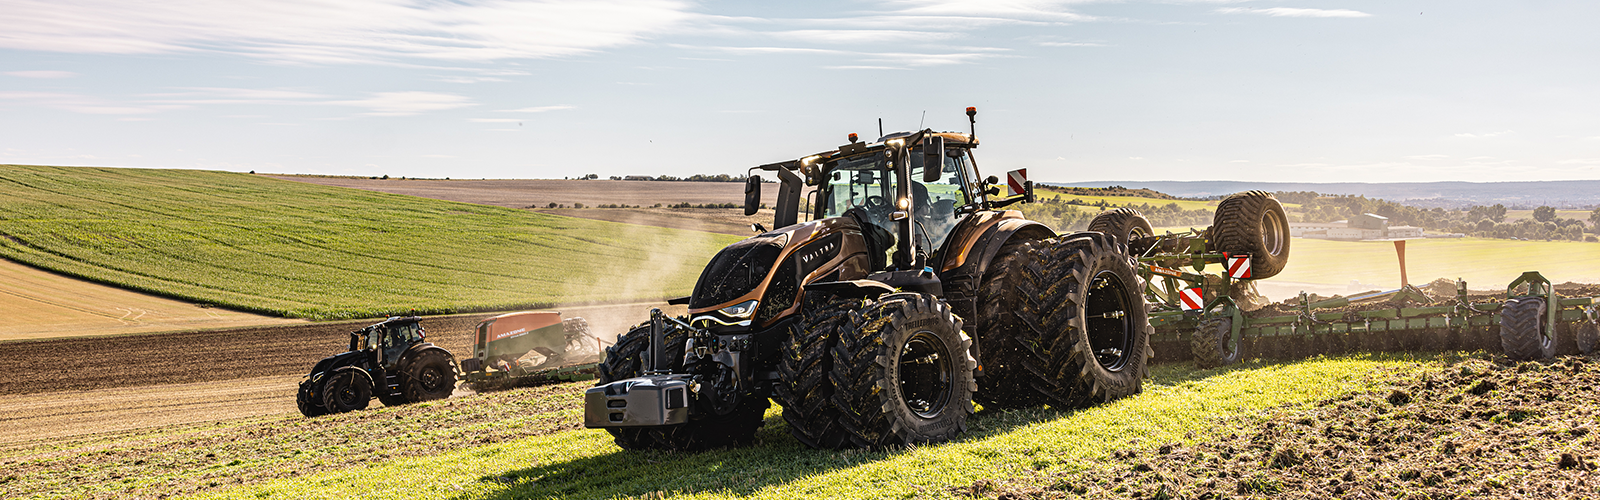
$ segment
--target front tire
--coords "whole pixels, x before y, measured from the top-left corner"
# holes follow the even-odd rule
[[[407,367],[402,389],[407,401],[413,403],[447,398],[454,391],[455,375],[451,361],[448,356],[437,350],[430,349],[421,352]]]
[[[1508,299],[1500,311],[1500,333],[1503,350],[1510,359],[1517,361],[1525,361],[1550,358],[1554,356],[1555,344],[1553,337],[1544,335],[1546,304],[1543,297],[1520,297]]]
[[[1039,321],[1030,321],[1044,313],[1044,304],[1039,303],[1036,296],[1023,292],[1040,288],[1039,284],[1028,286],[1025,282],[1042,278],[1036,272],[1037,265],[1035,255],[1040,244],[1036,240],[1003,246],[984,275],[978,298],[982,321],[978,326],[976,340],[981,358],[982,376],[977,378],[978,389],[973,398],[987,409],[1017,409],[1043,405],[1047,401],[1032,385],[1033,376],[1026,366],[1030,361],[1042,365],[1044,361],[1031,358],[1027,347],[1050,333],[1039,328]]]
[[[333,414],[367,409],[370,401],[372,387],[367,377],[352,369],[337,371],[329,375],[324,385],[323,392],[323,404],[328,413]]]
[[[857,446],[875,449],[904,444],[946,442],[965,430],[967,417],[974,411],[972,396],[977,387],[972,375],[976,363],[970,355],[971,340],[961,331],[962,321],[951,312],[948,305],[931,295],[898,292],[867,303],[852,319],[833,349],[832,381],[836,388],[834,401],[841,414],[841,423]]]
[[[297,392],[297,407],[302,414],[307,417],[315,417],[327,414],[327,411],[321,400],[320,395],[315,389],[318,384],[308,380],[301,383]]]
[[[1290,246],[1290,234],[1286,215],[1281,205],[1271,193],[1253,190],[1229,195],[1219,203],[1210,229],[1208,250],[1214,252],[1241,253],[1250,255],[1252,279],[1270,278],[1281,272],[1288,262]]]
[[[829,376],[832,366],[831,349],[850,321],[851,313],[860,308],[861,299],[817,298],[807,297],[807,303],[802,318],[791,331],[790,339],[782,345],[780,362],[778,368],[780,382],[775,388],[777,399],[783,407],[783,417],[789,427],[790,435],[810,448],[837,449],[849,445],[849,435],[839,423],[839,412],[833,405],[835,388]]]

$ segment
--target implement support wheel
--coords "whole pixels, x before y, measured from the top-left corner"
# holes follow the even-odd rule
[[[1237,363],[1241,356],[1243,340],[1233,336],[1232,327],[1232,317],[1208,317],[1200,321],[1193,335],[1191,346],[1196,365],[1201,368],[1213,368]]]
[[[1270,278],[1281,272],[1287,263],[1290,247],[1290,234],[1285,213],[1281,205],[1271,193],[1253,190],[1231,195],[1220,202],[1215,213],[1213,225],[1208,231],[1209,238],[1208,251],[1249,254],[1253,280]]]
[[[1553,337],[1544,335],[1546,304],[1542,297],[1520,297],[1508,299],[1500,312],[1500,333],[1503,350],[1510,359],[1517,361],[1525,361],[1550,358],[1554,356],[1555,344]]]

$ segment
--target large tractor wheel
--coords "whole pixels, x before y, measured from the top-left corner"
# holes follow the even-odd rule
[[[836,389],[834,400],[842,418],[842,423],[857,446],[876,449],[894,445],[944,442],[966,430],[966,420],[973,411],[972,394],[977,388],[972,374],[976,363],[970,354],[970,340],[961,330],[962,320],[954,315],[945,303],[934,296],[916,293],[896,293],[867,302],[860,312],[855,314],[832,351],[833,363],[831,378]]]
[[[1088,231],[1046,241],[1038,260],[1042,278],[1023,292],[1051,309],[1035,319],[1038,331],[1053,332],[1053,336],[1029,347],[1048,363],[1036,367],[1034,386],[1045,394],[1052,406],[1065,409],[1122,398],[1140,392],[1152,351],[1149,339],[1152,330],[1148,322],[1140,279],[1135,272],[1133,258],[1119,250],[1111,236]]]
[[[847,329],[851,319],[851,313],[859,309],[862,301],[858,299],[842,299],[831,297],[813,297],[808,295],[802,318],[791,331],[790,339],[782,345],[778,371],[781,381],[775,388],[777,399],[783,407],[783,418],[788,424],[791,435],[804,444],[813,448],[836,449],[849,445],[849,434],[840,424],[838,410],[833,406],[834,386],[829,376],[833,365],[831,351],[841,332]]]
[[[1511,360],[1522,361],[1551,358],[1554,354],[1555,343],[1553,338],[1542,333],[1545,322],[1546,303],[1543,297],[1520,297],[1508,299],[1500,311],[1500,333],[1502,346],[1505,353]]]
[[[771,405],[766,398],[752,395],[740,395],[738,403],[726,414],[701,416],[686,423],[672,426],[607,428],[620,448],[634,450],[659,449],[666,450],[697,450],[742,445],[750,442],[761,425],[765,410]],[[599,367],[599,385],[640,376],[644,373],[651,339],[649,322],[633,328],[606,350],[605,360]],[[664,333],[664,353],[670,364],[666,369],[680,371],[688,334],[669,322]]]
[[[1290,234],[1286,215],[1281,205],[1271,193],[1253,190],[1231,195],[1221,201],[1215,213],[1213,225],[1208,231],[1210,240],[1207,251],[1215,252],[1242,253],[1250,255],[1252,278],[1259,279],[1270,278],[1282,271],[1288,261],[1290,246]]]
[[[1152,236],[1154,232],[1150,223],[1139,211],[1131,208],[1119,208],[1102,212],[1094,217],[1086,230],[1104,233],[1115,237],[1117,243],[1127,245],[1131,242],[1140,238]]]
[[[318,384],[308,380],[300,384],[297,396],[297,407],[304,416],[309,417],[314,417],[327,414],[326,408],[321,400],[320,395],[315,389]]]
[[[1039,325],[1038,321],[1025,321],[1024,318],[1036,318],[1046,310],[1022,291],[1024,281],[1043,279],[1037,273],[1033,256],[1039,244],[1036,240],[1006,245],[1002,248],[985,273],[979,290],[978,313],[981,319],[977,329],[977,341],[981,358],[982,376],[977,378],[978,388],[974,398],[986,408],[1005,409],[1023,408],[1043,405],[1046,401],[1031,383],[1033,376],[1025,365],[1031,362],[1042,365],[1045,360],[1030,358],[1031,351],[1024,346],[1035,343],[1050,333],[1033,328]]]
[[[448,398],[455,388],[455,372],[449,356],[439,350],[427,349],[418,354],[406,368],[405,376],[401,388],[406,400],[413,403]]]
[[[372,388],[368,377],[353,369],[345,369],[336,371],[327,376],[323,389],[323,405],[328,413],[333,414],[366,409],[370,401]]]
[[[1201,368],[1212,368],[1233,364],[1239,361],[1242,351],[1242,339],[1233,337],[1231,317],[1210,317],[1200,321],[1191,341],[1192,352],[1197,366]]]

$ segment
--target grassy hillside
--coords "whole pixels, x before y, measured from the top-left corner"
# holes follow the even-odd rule
[[[1251,417],[1274,407],[1299,407],[1378,384],[1382,374],[1405,377],[1434,362],[1405,356],[1360,356],[1273,364],[1251,363],[1222,370],[1195,370],[1185,363],[1157,366],[1143,394],[1088,409],[1064,412],[1046,409],[980,413],[971,420],[969,431],[954,442],[881,451],[808,450],[789,437],[776,406],[770,411],[754,446],[697,453],[627,452],[618,449],[604,430],[575,430],[480,445],[439,443],[436,454],[373,461],[301,477],[287,477],[200,496],[204,498],[447,498],[470,499],[552,498],[925,498],[965,497],[954,491],[985,478],[1071,472],[1116,460],[1108,455],[1122,447],[1152,449],[1164,443],[1192,443],[1230,432],[1218,419]],[[257,445],[253,432],[249,449],[261,451],[231,464],[242,469],[261,466],[254,462],[282,462],[287,470],[301,470],[289,463],[319,461],[317,448],[304,457]],[[404,409],[385,409],[336,417],[351,423],[397,421],[390,413]],[[575,407],[545,414],[570,421],[581,419],[581,409]]]
[[[738,237],[543,215],[519,210],[307,184],[227,172],[0,165],[0,256],[55,271],[130,288],[250,311],[319,319],[520,308],[564,302],[658,298],[688,292],[702,265],[720,248]]]

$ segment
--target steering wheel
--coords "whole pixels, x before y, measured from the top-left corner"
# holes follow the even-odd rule
[[[869,210],[876,211],[880,211],[885,209],[888,207],[888,203],[884,197],[876,195],[872,195],[867,197],[864,201],[863,207]]]

